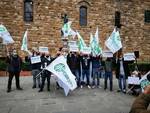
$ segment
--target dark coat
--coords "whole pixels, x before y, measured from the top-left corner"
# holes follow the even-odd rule
[[[22,61],[20,57],[18,55],[15,57],[11,55],[12,56],[8,56],[6,59],[6,63],[8,64],[8,69],[7,67],[8,71],[9,72],[20,72],[21,70]]]
[[[67,58],[67,63],[70,69],[73,70],[79,70],[80,68],[80,60],[79,56],[75,55],[68,55]]]
[[[142,94],[138,96],[134,102],[129,113],[150,113],[150,110],[147,110],[148,107],[150,102],[150,94]]]
[[[129,69],[128,62],[124,61],[124,58],[123,60],[123,66],[125,74],[126,79],[129,77],[127,76],[131,76],[130,75]],[[116,78],[119,79],[120,71],[120,62],[118,58],[116,65]]]
[[[31,61],[30,62],[31,63],[31,68],[33,70],[37,69],[40,70],[41,69],[41,62],[38,63],[32,64]],[[31,56],[34,57],[34,55]],[[31,60],[31,59],[30,60]]]
[[[91,57],[87,56],[81,56],[80,58],[82,65],[82,69],[85,70],[83,69],[88,70],[90,69],[90,67]]]
[[[50,57],[50,60],[48,60],[45,56],[41,56],[41,65],[42,69],[43,69],[49,65],[52,61]],[[51,72],[47,70],[44,70],[42,74],[42,76],[50,76],[51,74]],[[46,64],[46,65],[45,66],[45,64]]]
[[[101,64],[100,57],[91,57],[92,64],[92,68],[100,68]]]

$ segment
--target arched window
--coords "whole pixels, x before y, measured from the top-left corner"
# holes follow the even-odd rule
[[[32,22],[33,20],[33,1],[31,0],[24,0],[24,21],[27,22]]]
[[[87,26],[87,7],[85,6],[81,6],[80,9],[80,26]]]

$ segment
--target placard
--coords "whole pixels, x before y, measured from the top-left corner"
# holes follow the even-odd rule
[[[113,57],[113,53],[110,51],[103,51],[102,56],[108,58],[112,58]]]
[[[39,47],[39,52],[46,53],[48,53],[49,52],[48,47]]]
[[[69,41],[68,44],[68,46],[77,46],[77,41]]]
[[[69,51],[74,52],[78,52],[79,51],[78,46],[70,46],[69,49]]]
[[[80,51],[84,54],[91,54],[91,48],[89,47],[85,47]]]
[[[135,54],[133,53],[127,53],[125,54],[124,55],[124,61],[134,61],[135,59]]]
[[[31,57],[31,64],[40,63],[41,61],[41,57],[39,56],[34,56],[36,57]]]
[[[138,84],[140,84],[140,80],[139,77],[128,77],[128,84],[140,85]]]

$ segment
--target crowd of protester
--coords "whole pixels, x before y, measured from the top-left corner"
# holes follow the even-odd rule
[[[31,53],[28,57],[28,61],[32,62],[31,61],[31,57],[38,56],[40,56],[42,62],[31,64],[31,68],[33,79],[33,84],[32,88],[39,88],[39,92],[42,92],[44,88],[45,84],[45,80],[47,79],[47,91],[50,91],[50,81],[51,75],[52,73],[46,70],[42,70],[46,67],[54,60],[61,55],[65,55],[63,56],[66,57],[67,63],[71,71],[75,76],[76,77],[77,87],[80,88],[86,87],[90,89],[93,88],[102,88],[100,83],[102,76],[104,79],[104,90],[107,90],[109,85],[109,90],[113,92],[113,77],[116,77],[118,80],[118,92],[127,93],[128,93],[127,88],[127,83],[126,83],[128,76],[136,76],[140,78],[141,78],[140,74],[136,71],[130,74],[129,68],[128,64],[132,62],[130,62],[124,61],[123,55],[119,54],[116,58],[108,58],[102,59],[102,55],[95,55],[97,56],[92,55],[75,52],[69,52],[68,54],[64,53],[63,48],[59,48],[55,57],[52,58],[50,54],[48,53],[40,53],[39,54],[38,49],[34,48],[32,50],[32,55]],[[19,90],[23,90],[20,86],[19,78],[21,70],[22,61],[15,48],[12,52],[7,55],[6,61],[8,65],[8,66],[7,70],[9,74],[7,90],[8,93],[11,92],[11,86],[13,77],[15,76],[16,82],[16,89]],[[150,89],[149,85],[145,88],[143,93],[141,93],[141,89],[139,85],[128,84],[128,88],[132,91],[132,93],[137,95],[141,95],[136,99],[131,108],[130,113],[150,113],[147,109],[148,106],[150,102]],[[57,82],[56,85],[57,89],[61,88]],[[150,82],[150,74],[149,76],[149,84]],[[104,74],[103,76],[103,72],[105,72]]]
[[[124,55],[120,54],[115,58],[108,58],[102,59],[102,55],[97,55],[87,54],[75,52],[70,52],[66,54],[66,52],[64,52],[63,48],[59,48],[56,55],[52,58],[50,54],[48,53],[40,53],[37,48],[32,48],[32,52],[29,54],[28,58],[30,62],[31,62],[31,57],[40,56],[41,58],[41,62],[35,63],[33,64],[31,63],[31,70],[33,78],[33,84],[32,88],[40,88],[38,92],[42,92],[45,84],[45,80],[47,80],[47,90],[50,91],[50,84],[51,72],[50,72],[46,70],[42,71],[45,67],[49,65],[54,59],[61,55],[65,56],[67,60],[67,63],[72,73],[75,75],[78,88],[88,87],[89,89],[92,88],[102,88],[101,86],[100,79],[104,77],[104,90],[106,90],[109,88],[110,91],[113,91],[113,72],[115,72],[116,77],[118,80],[118,88],[119,86],[118,92],[121,92],[126,93],[127,90],[126,85],[127,85],[126,81],[128,77],[130,74],[128,66],[128,62],[124,61],[123,56]],[[18,54],[16,50],[13,50],[13,51],[7,58],[9,76],[7,93],[11,91],[11,82],[14,75],[15,75],[16,79],[16,85],[17,89],[23,89],[20,87],[19,80],[19,76],[21,69],[21,65],[22,61]],[[59,88],[58,82],[57,84],[57,88]],[[103,71],[104,72],[106,73],[104,75]]]

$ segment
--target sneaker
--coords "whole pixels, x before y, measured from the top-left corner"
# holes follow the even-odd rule
[[[44,90],[41,89],[37,92],[42,92]]]
[[[11,89],[9,89],[8,88],[7,93],[11,92]]]
[[[100,89],[103,87],[100,86],[96,86]]]
[[[20,87],[18,88],[16,89],[18,90],[24,90]]]
[[[96,86],[92,86],[93,90],[95,87]]]
[[[50,88],[48,88],[47,91],[50,91]]]
[[[35,84],[32,88],[32,89],[36,88]]]
[[[90,89],[91,89],[91,86],[90,85],[86,86]]]
[[[124,88],[123,93],[126,94],[126,90]]]
[[[121,92],[120,88],[118,91],[117,89],[117,92]]]
[[[83,87],[81,84],[80,88],[82,89]]]

